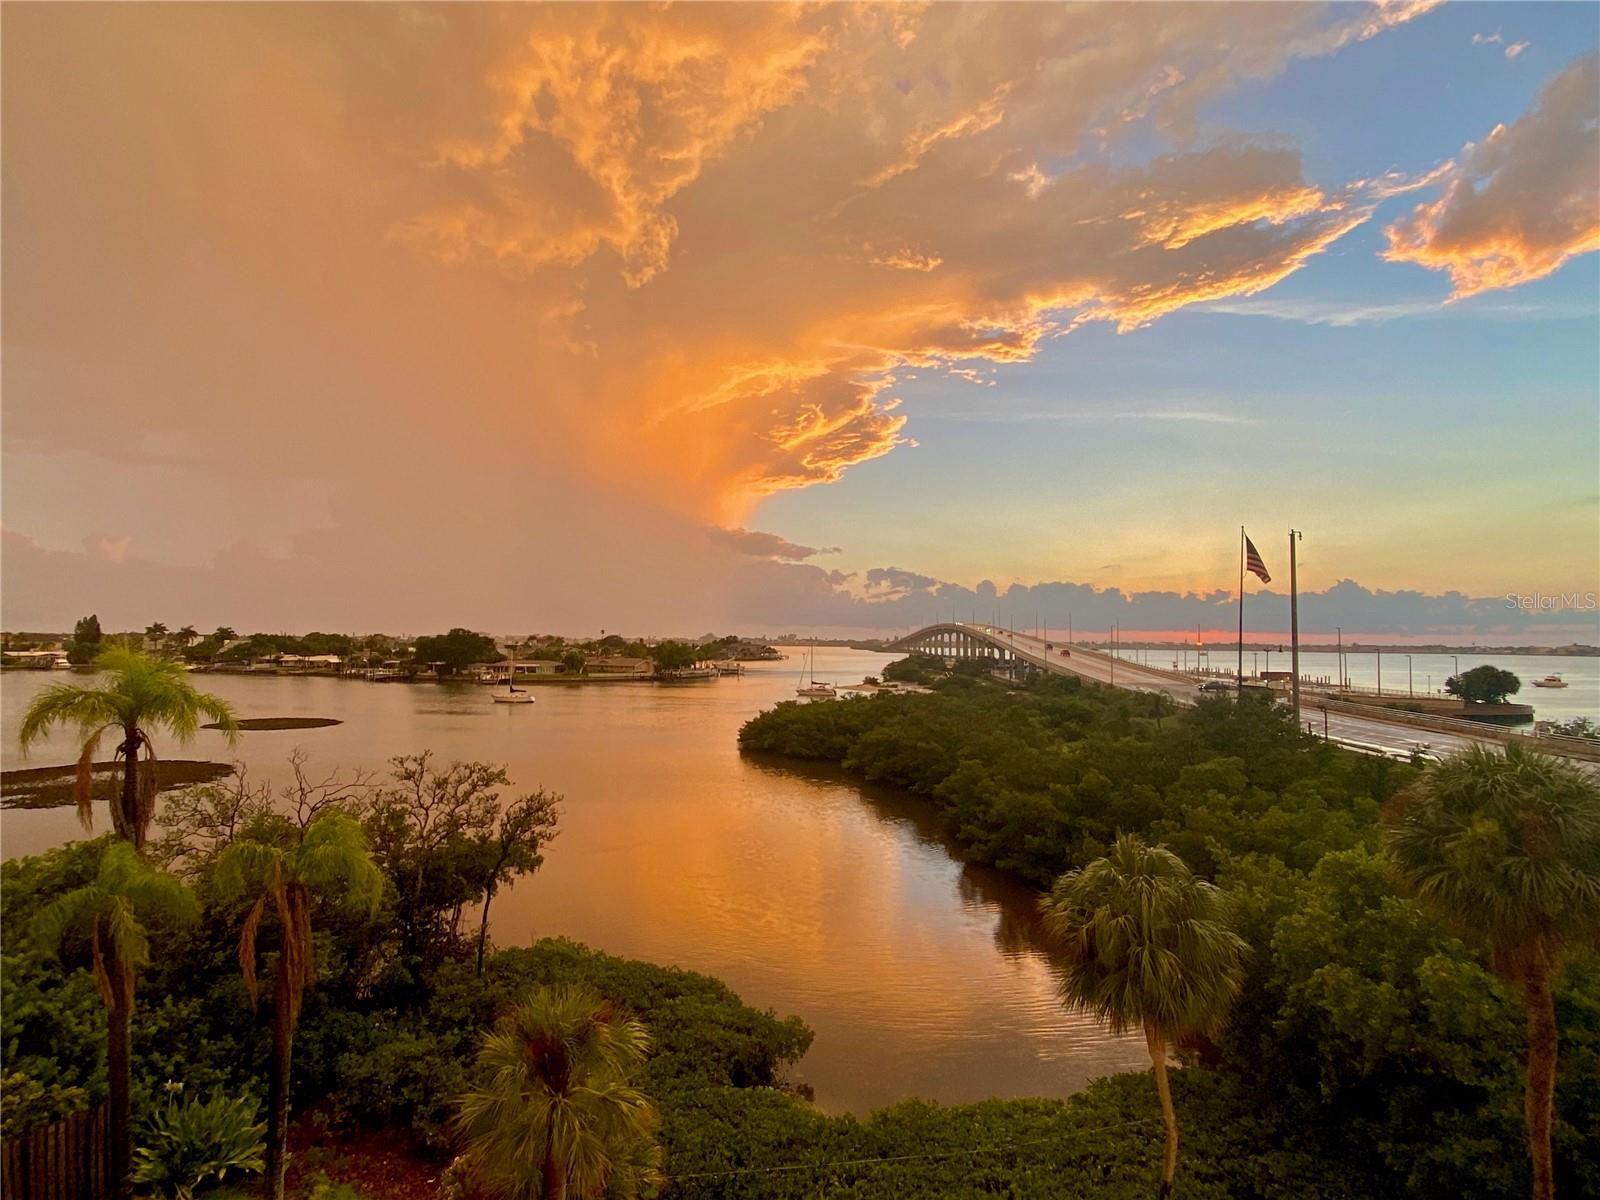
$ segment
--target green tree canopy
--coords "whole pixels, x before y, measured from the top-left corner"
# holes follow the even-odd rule
[[[272,1015],[272,1066],[269,1090],[266,1183],[269,1196],[283,1200],[292,1045],[305,991],[315,979],[313,905],[317,899],[334,901],[371,914],[380,905],[384,878],[368,854],[362,825],[343,811],[326,811],[311,822],[299,844],[288,850],[276,845],[247,840],[233,841],[217,858],[212,878],[218,897],[225,902],[248,902],[239,941],[238,961],[252,1003],[257,999],[257,942],[265,920],[275,916],[278,932]]]
[[[499,661],[501,657],[491,637],[458,627],[445,634],[417,638],[415,645],[415,659],[422,664],[440,664],[445,674],[455,674],[475,664]]]
[[[198,913],[193,896],[177,879],[144,863],[127,842],[115,842],[104,850],[94,880],[59,897],[36,914],[29,929],[35,944],[53,951],[75,940],[88,942],[95,982],[107,1012],[107,1071],[110,1094],[110,1131],[113,1193],[120,1198],[130,1194],[132,1151],[132,1079],[131,1024],[137,970],[150,960],[146,923],[153,919],[193,921]]]
[[[700,653],[697,647],[679,641],[664,641],[651,648],[650,656],[658,670],[672,670],[692,666],[699,660]]]
[[[1520,680],[1513,672],[1485,664],[1446,679],[1445,690],[1469,703],[1501,704],[1519,691],[1521,686]]]
[[[1600,784],[1576,765],[1511,745],[1502,754],[1479,745],[1450,758],[1404,792],[1387,815],[1384,848],[1400,881],[1418,900],[1487,952],[1491,969],[1519,989],[1524,1001],[1529,1042],[1525,1101],[1528,1147],[1533,1169],[1535,1200],[1549,1200],[1554,1190],[1551,1142],[1558,1036],[1552,989],[1572,951],[1600,942]]]
[[[72,637],[67,646],[69,661],[75,665],[87,665],[99,654],[102,645],[103,635],[97,615],[93,614],[77,620]]]
[[[648,1055],[651,1040],[643,1025],[585,986],[533,989],[483,1040],[477,1059],[481,1082],[460,1098],[457,1125],[467,1147],[464,1158],[492,1194],[506,1197],[572,1200],[652,1194],[663,1180],[660,1150],[653,1137],[660,1119],[654,1103],[631,1082]]]
[[[1094,1015],[1119,1034],[1143,1026],[1167,1128],[1161,1190],[1164,1196],[1171,1189],[1178,1151],[1178,1123],[1171,1099],[1166,1062],[1169,1047],[1187,1038],[1217,1032],[1241,987],[1246,945],[1232,930],[1227,906],[1216,886],[1195,877],[1183,860],[1163,846],[1147,846],[1136,834],[1119,835],[1109,855],[1062,876],[1041,904],[1047,930],[1061,945],[1068,960],[1061,987],[1066,1003]]]

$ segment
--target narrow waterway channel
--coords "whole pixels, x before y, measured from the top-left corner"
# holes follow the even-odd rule
[[[684,685],[616,684],[539,688],[534,706],[496,705],[475,685],[382,685],[333,679],[196,675],[193,682],[230,700],[242,717],[322,716],[343,722],[326,728],[246,733],[235,752],[254,780],[281,776],[286,755],[300,746],[316,770],[383,767],[389,756],[431,749],[440,759],[503,762],[522,790],[541,786],[565,795],[562,830],[541,871],[495,901],[492,934],[502,946],[562,934],[614,953],[700,970],[725,980],[749,1002],[802,1016],[816,1031],[816,1043],[794,1073],[826,1111],[862,1113],[909,1096],[959,1103],[991,1096],[1065,1096],[1100,1075],[1146,1064],[1142,1040],[1112,1037],[1088,1019],[1064,1012],[1057,1001],[1052,964],[1039,945],[1032,892],[1003,877],[956,862],[919,801],[859,785],[839,773],[742,757],[737,750],[737,729],[748,717],[795,694],[799,654],[783,662],[752,664],[745,676]],[[19,716],[38,687],[76,675],[8,673],[0,699],[5,766],[62,764],[77,757],[69,735],[56,736],[22,764],[15,749]],[[28,854],[82,835],[70,809],[0,814],[0,840],[6,857]],[[819,647],[816,675],[844,684],[877,672],[892,656]],[[203,733],[181,756],[225,759],[229,752],[219,734]]]

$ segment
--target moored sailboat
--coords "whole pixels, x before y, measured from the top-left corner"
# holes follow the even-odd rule
[[[516,667],[515,648],[513,644],[507,675],[507,689],[503,692],[497,690],[490,695],[493,702],[504,704],[530,704],[535,702],[533,695],[525,689],[515,688],[515,673]]]
[[[830,683],[817,681],[814,672],[814,641],[808,648],[805,666],[802,671],[801,684],[795,691],[798,696],[811,699],[836,698],[837,694],[836,690]]]

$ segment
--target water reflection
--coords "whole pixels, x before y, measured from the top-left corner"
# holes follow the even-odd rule
[[[1067,1095],[1098,1074],[1143,1065],[1143,1046],[1061,1011],[1051,959],[1041,948],[1032,891],[992,872],[958,863],[928,805],[882,789],[861,787],[834,769],[756,762],[737,753],[737,727],[757,711],[793,696],[798,660],[757,666],[743,677],[671,688],[631,684],[541,689],[532,707],[496,706],[470,685],[375,685],[335,680],[201,676],[206,687],[230,699],[244,716],[336,716],[346,723],[328,729],[246,733],[238,750],[255,780],[281,776],[286,754],[301,745],[317,766],[381,768],[391,755],[431,748],[439,758],[502,761],[521,790],[543,786],[566,796],[561,832],[542,871],[496,899],[492,933],[502,945],[562,933],[616,953],[707,971],[724,979],[752,1003],[801,1016],[817,1030],[816,1043],[796,1073],[826,1110],[862,1112],[912,1095],[956,1103],[988,1096]],[[4,813],[0,825],[6,855],[28,853],[80,834],[69,810]],[[880,671],[888,656],[819,648],[817,676],[845,684]],[[0,701],[8,766],[14,758],[16,721],[33,690],[48,680],[10,675]],[[67,736],[36,753],[38,763],[67,762],[75,755]],[[226,757],[220,737],[204,733],[185,756]]]

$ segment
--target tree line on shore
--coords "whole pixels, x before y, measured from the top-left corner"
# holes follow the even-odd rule
[[[1174,1042],[1184,1062],[1243,1079],[1282,1143],[1363,1181],[1358,1194],[1496,1196],[1594,1193],[1600,1182],[1600,966],[1589,952],[1600,939],[1600,787],[1577,767],[1522,750],[1468,752],[1431,769],[1354,755],[1300,734],[1278,706],[1251,697],[1208,700],[1176,713],[1163,696],[1117,693],[1072,679],[1039,679],[1021,689],[909,662],[885,673],[933,681],[938,692],[822,705],[784,704],[750,721],[740,733],[745,750],[835,762],[860,776],[928,797],[961,855],[1049,888],[1045,921],[1067,955],[1063,998],[1121,1027],[1145,1029],[1169,1125],[1165,1178],[1170,1181],[1178,1136],[1164,1078],[1164,1042]]]
[[[205,635],[189,624],[174,630],[158,621],[142,630],[107,635],[93,613],[77,621],[71,636],[60,640],[72,665],[90,666],[102,652],[117,645],[202,665],[241,666],[282,656],[305,658],[327,657],[370,664],[392,660],[453,676],[478,665],[505,661],[508,656],[491,636],[458,626],[442,634],[410,638],[381,634],[308,633],[298,634],[259,632],[241,636],[233,627],[221,626]],[[566,674],[582,674],[589,659],[599,656],[631,657],[650,662],[657,670],[672,670],[711,660],[772,656],[772,647],[734,635],[708,636],[694,642],[677,639],[642,640],[608,633],[597,638],[570,639],[557,635],[531,635],[511,643],[519,660],[556,662]],[[23,649],[56,639],[9,634],[6,649]]]
[[[0,1106],[7,1133],[108,1096],[127,1107],[123,1162],[160,1195],[261,1170],[268,1195],[315,1186],[311,1165],[339,1168],[332,1129],[399,1128],[445,1165],[439,1196],[936,1197],[973,1192],[1051,1196],[1313,1197],[1583,1195],[1600,1189],[1600,970],[1590,954],[1600,883],[1600,819],[1593,783],[1534,756],[1480,756],[1432,770],[1350,755],[1303,737],[1269,706],[1216,701],[1177,714],[1154,698],[1051,679],[1017,689],[956,676],[932,694],[777,707],[741,731],[745,749],[830,761],[929,798],[962,854],[1033,880],[1060,952],[1062,1001],[1147,1035],[1153,1072],[1103,1079],[1072,1100],[896,1105],[865,1120],[827,1116],[774,1085],[812,1040],[804,1024],[748,1008],[717,981],[545,940],[526,950],[489,947],[487,909],[499,887],[539,866],[556,830],[556,798],[541,791],[502,801],[510,780],[493,764],[438,764],[426,753],[396,759],[388,776],[309,775],[298,759],[276,795],[240,779],[174,794],[157,813],[144,807],[145,743],[164,730],[181,736],[206,703],[178,671],[139,663],[97,689],[47,688],[31,729],[108,720],[136,750],[124,760],[134,785],[110,795],[114,833],[4,866]],[[290,1113],[311,1113],[311,1147],[288,1160]],[[1513,896],[1484,879],[1516,880]]]

